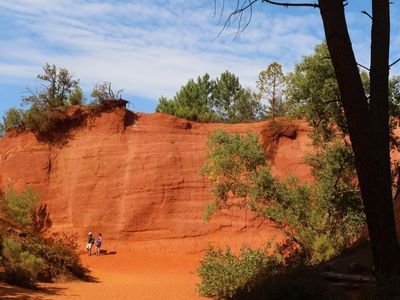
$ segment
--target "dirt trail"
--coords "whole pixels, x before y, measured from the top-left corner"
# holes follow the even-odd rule
[[[198,282],[198,278],[194,272],[198,264],[200,256],[197,255],[170,253],[155,254],[150,252],[134,253],[130,251],[123,250],[115,254],[99,256],[83,256],[81,261],[93,271],[91,275],[99,281],[93,283],[79,282],[73,282],[57,284],[57,286],[66,290],[56,299],[70,299],[75,296],[87,299],[173,299],[201,299],[197,296],[194,285]]]

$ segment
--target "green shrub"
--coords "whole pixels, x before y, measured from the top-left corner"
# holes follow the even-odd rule
[[[32,189],[28,187],[27,189],[20,193],[15,192],[12,188],[8,188],[10,189],[4,193],[4,203],[6,211],[13,221],[16,221],[20,226],[25,227],[32,225],[33,221],[32,217],[34,214],[36,206],[38,202],[38,196]]]
[[[80,105],[84,103],[84,95],[82,89],[78,86],[76,86],[72,91],[68,98],[71,105]]]
[[[270,165],[266,162],[262,147],[253,133],[242,136],[238,134],[229,134],[220,130],[212,135],[208,142],[209,152],[202,172],[212,184],[212,192],[213,198],[211,204],[206,207],[206,217],[210,217],[214,211],[233,206],[245,207],[268,219],[274,221],[289,238],[297,243],[304,253],[308,254],[312,263],[317,263],[330,258],[338,253],[355,240],[365,223],[361,198],[357,184],[353,156],[350,148],[339,141],[332,141],[323,145],[316,154],[308,158],[308,162],[312,167],[315,180],[312,184],[301,183],[294,177],[289,177],[283,180],[272,175]]]
[[[23,251],[20,243],[16,241],[11,238],[7,238],[3,241],[2,258],[3,256],[5,270],[4,275],[4,279],[8,282],[14,284],[22,286],[31,287],[35,285],[39,273],[43,264],[43,260],[30,253],[27,251]]]
[[[24,124],[24,113],[21,109],[12,108],[7,111],[3,117],[3,122],[1,123],[0,121],[0,131],[2,132],[6,132],[12,129],[17,129],[23,128]]]
[[[105,82],[101,84],[97,84],[94,88],[91,93],[91,97],[93,98],[92,103],[93,105],[100,104],[106,104],[111,101],[117,102],[122,100],[122,94],[123,90],[113,90],[110,82]]]
[[[42,108],[36,105],[32,105],[31,108],[26,111],[24,115],[24,123],[27,128],[34,132],[39,134],[44,133],[50,132],[55,129],[57,130],[55,123],[61,119],[65,117],[65,109],[61,108],[51,108],[53,107],[46,108]]]
[[[48,267],[47,271],[52,278],[54,277],[63,276],[83,279],[87,277],[87,270],[81,263],[78,254],[70,247],[76,244],[72,241],[74,237],[64,237],[64,241],[57,238],[45,238],[38,236],[34,236],[24,246],[28,251],[42,258]]]
[[[283,246],[277,246],[273,250],[270,244],[266,248],[258,249],[252,249],[246,246],[242,247],[240,253],[236,255],[232,253],[229,247],[224,251],[210,247],[206,249],[206,253],[200,263],[200,268],[196,271],[202,280],[197,286],[199,294],[203,296],[217,298],[215,299],[237,298],[237,295],[250,293],[267,282],[275,279],[289,272],[300,269],[305,264],[305,258],[298,253],[292,246],[294,245],[290,243]],[[288,248],[290,248],[291,254],[287,254]],[[271,254],[267,253],[274,252]]]

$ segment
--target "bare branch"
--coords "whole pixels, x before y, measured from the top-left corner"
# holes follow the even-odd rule
[[[400,58],[398,59],[389,65],[389,69],[390,68],[394,65],[400,61]]]
[[[248,0],[248,4],[245,0],[241,6],[240,5],[240,1],[237,1],[237,5],[235,9],[232,13],[230,13],[225,22],[222,28],[218,34],[217,37],[219,37],[223,31],[238,19],[239,19],[238,30],[236,36],[237,36],[246,29],[251,20],[252,14],[252,10],[250,10],[250,15],[249,20],[243,28],[239,27],[241,26],[241,19],[244,12],[256,2],[260,0]]]
[[[320,6],[316,3],[287,3],[276,1],[266,0],[262,0],[262,2],[266,2],[271,4],[274,5],[282,6],[287,7],[310,7],[317,8]]]
[[[220,36],[225,29],[236,22],[238,24],[237,28],[236,37],[248,27],[250,23],[252,18],[253,12],[252,8],[254,3],[260,0],[237,0],[236,4],[236,8],[232,11],[226,19],[220,31],[217,35],[216,38]],[[270,3],[268,4],[287,7],[310,7],[315,8],[319,7],[317,3],[289,3],[277,1],[265,0],[261,0],[261,2]],[[226,0],[222,0],[222,4],[221,15],[220,13],[218,24],[219,24],[222,18]],[[249,16],[244,25],[243,23],[243,16],[244,12],[249,9]],[[216,0],[214,2],[214,10],[216,10]],[[214,15],[216,15],[216,11],[214,11]]]
[[[367,67],[361,64],[357,63],[358,66],[363,68],[367,70],[368,71],[369,71],[371,70]]]
[[[361,13],[365,14],[367,16],[372,20],[373,20],[373,17],[366,11],[361,11]]]
[[[336,103],[341,101],[338,99],[335,99],[326,101],[322,102],[325,104]]]

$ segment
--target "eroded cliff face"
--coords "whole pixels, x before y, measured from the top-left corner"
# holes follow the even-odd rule
[[[207,224],[202,219],[205,206],[211,198],[209,184],[200,174],[200,169],[205,160],[207,138],[215,129],[222,128],[230,132],[244,133],[250,130],[260,135],[267,154],[273,158],[273,171],[277,176],[297,175],[302,180],[311,180],[310,169],[304,162],[304,154],[310,151],[308,133],[310,129],[302,122],[284,121],[278,135],[271,134],[269,122],[230,125],[222,124],[201,124],[158,113],[134,115],[121,107],[109,112],[104,112],[81,127],[71,131],[68,142],[62,146],[52,146],[47,143],[38,141],[32,133],[10,133],[0,140],[0,188],[5,190],[10,183],[18,190],[28,185],[40,193],[41,201],[47,204],[54,230],[72,230],[83,236],[89,230],[103,233],[109,238],[137,241],[146,241],[168,239],[201,238],[201,240],[235,239],[237,243],[258,241],[265,242],[269,237],[280,235],[273,224],[256,218],[248,212],[236,210],[220,212]],[[127,123],[127,112],[130,119]]]

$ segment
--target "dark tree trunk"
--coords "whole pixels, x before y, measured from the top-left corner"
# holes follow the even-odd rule
[[[389,146],[388,87],[388,64],[390,20],[389,15],[389,0],[373,0],[373,12],[371,44],[371,65],[370,78],[371,82],[370,101],[366,97],[353,51],[347,28],[342,0],[319,0],[319,6],[324,26],[326,38],[339,87],[349,128],[350,137],[355,155],[357,172],[371,241],[373,257],[377,274],[387,276],[400,273],[400,250],[396,235],[392,197]]]

